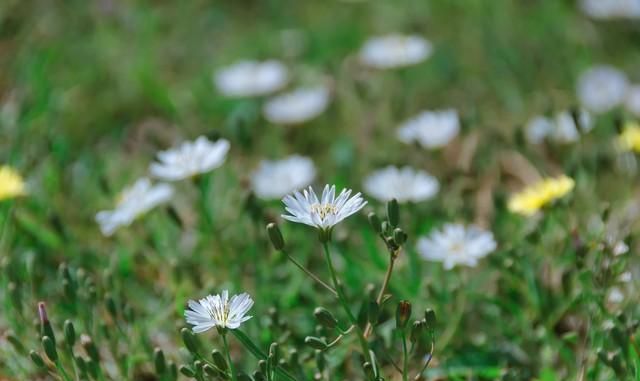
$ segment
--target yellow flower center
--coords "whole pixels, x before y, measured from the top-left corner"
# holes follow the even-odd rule
[[[7,166],[0,166],[0,201],[6,199],[15,198],[13,197],[21,196],[26,194],[26,187],[24,182],[22,178],[16,171],[11,168]]]
[[[328,215],[336,215],[337,213],[337,209],[335,205],[329,203],[325,204],[316,203],[311,206],[311,212],[319,215],[321,219],[325,219]]]

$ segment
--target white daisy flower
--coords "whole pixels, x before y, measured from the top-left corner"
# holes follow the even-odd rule
[[[628,83],[626,75],[614,67],[605,65],[600,65],[583,72],[578,81],[577,90],[578,97],[583,106],[590,111],[597,113],[601,113],[609,111],[624,102],[627,93]]]
[[[263,107],[263,113],[266,119],[275,124],[289,125],[300,124],[312,119],[319,115],[327,108],[330,98],[329,90],[325,87],[314,87],[312,88],[300,88],[288,93],[274,97],[266,102]]]
[[[451,269],[457,265],[475,266],[479,259],[483,258],[496,249],[496,244],[492,233],[474,226],[466,226],[459,224],[446,224],[441,230],[437,230],[428,237],[420,237],[417,243],[417,249],[421,256],[426,260],[442,262],[445,269]]]
[[[625,105],[627,111],[637,117],[640,117],[640,85],[637,84],[630,87],[627,94]]]
[[[540,144],[551,134],[554,129],[553,121],[547,117],[541,116],[536,116],[528,121],[525,128],[525,136],[527,141],[533,144]]]
[[[151,175],[157,178],[168,181],[173,181],[180,180],[211,171],[221,166],[224,162],[230,146],[229,142],[224,139],[220,139],[215,142],[211,142],[206,137],[202,136],[193,141],[184,142],[177,147],[164,151],[158,153],[158,162],[152,163],[149,169]]]
[[[623,302],[625,298],[625,295],[621,288],[617,287],[612,287],[607,294],[607,302],[610,304],[619,304]]]
[[[575,114],[569,111],[564,111],[557,113],[553,119],[542,116],[537,116],[531,119],[527,124],[525,128],[525,134],[527,141],[533,144],[539,144],[548,138],[554,142],[563,143],[570,143],[578,141],[580,137],[580,132],[585,133],[589,131],[593,128],[593,120],[591,114],[585,110],[578,110]]]
[[[598,19],[631,18],[640,18],[640,0],[582,0],[580,4],[584,13],[593,18]]]
[[[251,178],[251,185],[256,196],[262,199],[279,199],[294,191],[309,185],[314,179],[316,175],[316,171],[312,160],[306,157],[297,155],[293,155],[284,159],[276,161],[262,160],[257,170],[252,173]]]
[[[394,198],[399,202],[418,202],[430,199],[436,195],[439,189],[439,184],[438,180],[426,172],[407,167],[399,168],[392,166],[375,171],[366,178],[363,185],[364,191],[380,201],[385,202],[389,201]]]
[[[425,111],[403,123],[397,131],[398,139],[406,143],[418,142],[422,147],[431,149],[441,147],[446,145],[454,138],[458,135],[460,128],[460,123],[457,111],[452,109],[435,111]]]
[[[311,187],[301,193],[298,191],[293,192],[293,195],[287,195],[282,200],[289,215],[282,215],[283,219],[312,226],[324,231],[329,231],[334,226],[346,218],[354,214],[363,208],[367,203],[361,196],[360,192],[351,197],[352,190],[348,189],[343,189],[337,197],[335,196],[336,190],[335,185],[332,186],[326,185],[323,191],[321,199],[319,199],[314,191]]]
[[[97,213],[95,218],[103,235],[110,236],[120,227],[130,225],[136,218],[157,206],[170,200],[174,192],[173,188],[167,184],[162,184],[152,185],[151,181],[147,178],[141,178],[135,182],[132,186],[123,190],[116,205],[115,209],[106,211],[101,211]]]
[[[390,35],[373,37],[366,41],[359,54],[360,61],[368,66],[380,69],[388,69],[413,65],[417,64],[428,58],[431,54],[433,49],[431,43],[422,37],[415,35],[406,35],[392,34]]]
[[[286,67],[280,62],[275,60],[257,61],[243,60],[232,65],[221,69],[216,72],[214,78],[215,83],[219,91],[224,95],[230,97],[247,97],[265,95],[276,91],[284,87],[288,80],[288,73]]]
[[[193,325],[193,333],[202,333],[214,327],[222,329],[237,329],[243,323],[252,318],[252,316],[245,316],[254,303],[251,297],[246,293],[232,296],[230,300],[228,290],[223,290],[221,295],[210,295],[198,301],[188,300],[189,309],[185,311],[186,323]]]

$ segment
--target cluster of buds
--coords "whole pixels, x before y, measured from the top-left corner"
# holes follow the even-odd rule
[[[381,238],[385,243],[389,251],[392,256],[397,256],[399,250],[407,240],[407,234],[399,226],[400,221],[399,206],[396,199],[392,199],[387,204],[387,218],[384,222],[380,220],[376,213],[372,212],[368,214],[368,219],[370,224],[374,230]]]

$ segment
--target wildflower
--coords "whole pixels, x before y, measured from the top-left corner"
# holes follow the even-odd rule
[[[188,300],[189,309],[185,311],[185,315],[187,323],[193,325],[193,333],[202,333],[214,327],[222,329],[237,329],[243,323],[252,318],[252,316],[245,316],[254,303],[251,297],[246,293],[232,296],[229,300],[229,294],[227,290],[223,290],[221,295],[210,295],[198,301]]]
[[[584,72],[579,78],[577,88],[577,94],[583,106],[590,111],[597,113],[602,113],[610,110],[621,104],[624,100],[627,93],[628,83],[626,75],[617,69],[613,67],[605,65],[600,65],[592,68]]]
[[[525,127],[525,136],[527,141],[533,144],[540,144],[550,135],[554,128],[552,120],[546,117],[542,116],[536,116],[528,121]]]
[[[496,243],[492,233],[474,226],[465,226],[461,224],[446,224],[441,230],[437,230],[428,237],[422,237],[418,239],[417,246],[417,250],[422,257],[427,260],[442,262],[445,269],[451,269],[457,265],[475,266],[479,259],[483,258],[496,249]]]
[[[184,142],[177,147],[164,151],[158,153],[158,162],[151,164],[150,169],[151,175],[157,178],[168,181],[173,181],[180,180],[211,171],[221,166],[224,162],[230,146],[229,142],[225,139],[221,139],[215,142],[210,142],[206,137],[202,136],[191,142]]]
[[[337,197],[335,196],[336,190],[335,185],[331,186],[327,185],[324,188],[321,199],[319,199],[314,191],[311,187],[301,193],[298,191],[293,192],[293,195],[287,195],[282,200],[285,205],[285,209],[291,215],[281,215],[285,219],[294,222],[301,223],[318,228],[322,231],[329,231],[338,223],[362,209],[367,203],[361,196],[360,192],[351,197],[352,190],[348,189],[343,189]]]
[[[390,35],[374,37],[366,41],[359,54],[360,61],[366,65],[374,68],[383,69],[388,69],[408,66],[417,64],[427,59],[431,54],[433,49],[431,43],[422,37],[414,35],[407,35],[392,34]]]
[[[582,0],[580,4],[582,10],[589,16],[595,19],[635,18],[640,18],[640,1],[636,0]]]
[[[315,87],[313,88],[300,88],[288,93],[281,95],[275,97],[266,102],[263,108],[263,113],[266,119],[275,124],[290,125],[301,124],[318,116],[327,108],[330,98],[328,89],[324,87]]]
[[[607,302],[610,304],[619,304],[623,302],[625,298],[625,296],[621,288],[617,287],[612,287],[607,294]]]
[[[441,147],[447,144],[458,135],[460,128],[460,124],[457,111],[450,109],[435,111],[425,111],[403,123],[397,131],[397,136],[402,142],[407,143],[418,142],[422,147],[431,149]]]
[[[8,166],[0,166],[0,201],[17,197],[22,196],[26,194],[26,186],[24,181],[20,174],[12,168]]]
[[[394,198],[401,202],[418,202],[430,199],[439,191],[439,181],[426,172],[407,167],[399,168],[392,166],[388,167],[375,171],[366,178],[363,185],[365,192],[382,202],[387,202]]]
[[[507,204],[510,211],[527,216],[533,215],[544,206],[566,195],[574,188],[575,184],[574,180],[564,175],[558,177],[545,179],[528,187],[512,196]]]
[[[252,189],[259,198],[266,199],[279,199],[294,191],[309,185],[314,179],[316,175],[316,171],[312,160],[306,157],[297,155],[293,155],[284,159],[275,161],[266,160],[262,160],[257,170],[252,173],[251,180]]]
[[[631,122],[626,124],[622,132],[617,139],[618,146],[624,151],[634,151],[640,153],[640,123]]]
[[[581,133],[585,133],[589,131],[593,128],[593,120],[591,115],[587,110],[580,109],[575,112],[571,112],[566,110],[557,113],[553,119],[542,116],[535,117],[528,122],[525,128],[525,135],[528,141],[533,144],[541,144],[544,139],[549,138],[554,142],[563,143],[570,143],[578,141]]]
[[[214,80],[219,91],[224,95],[230,97],[247,97],[265,95],[276,91],[282,88],[287,83],[288,75],[286,67],[280,62],[275,60],[257,61],[244,60],[219,70],[215,73]]]
[[[141,178],[134,183],[131,187],[127,188],[122,192],[115,209],[107,211],[101,211],[97,213],[95,217],[104,236],[111,236],[119,227],[129,225],[139,216],[145,213],[158,205],[169,201],[173,195],[174,191],[170,185],[166,184],[162,184],[152,185],[151,181],[147,178]]]
[[[634,85],[629,88],[626,99],[625,106],[628,112],[632,114],[637,117],[640,117],[640,85]]]

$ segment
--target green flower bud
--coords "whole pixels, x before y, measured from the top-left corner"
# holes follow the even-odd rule
[[[398,226],[399,222],[399,208],[398,201],[394,198],[387,203],[387,215],[390,226],[394,228]]]
[[[396,311],[396,327],[399,329],[404,329],[409,321],[411,314],[411,303],[405,300],[399,302]]]
[[[38,367],[45,367],[45,363],[43,359],[39,353],[33,350],[32,349],[29,353],[29,355],[33,363]]]
[[[270,345],[269,350],[268,359],[270,363],[274,365],[278,363],[279,357],[278,345],[275,341]]]
[[[9,343],[14,347],[15,351],[21,354],[25,354],[26,350],[22,343],[18,338],[13,331],[8,331],[6,334],[6,338]]]
[[[314,349],[320,350],[324,350],[328,347],[326,341],[320,338],[312,336],[307,336],[304,341],[307,345]]]
[[[163,351],[159,348],[155,348],[154,353],[154,364],[156,372],[156,374],[161,375],[165,373],[167,369],[165,357]]]
[[[177,380],[178,376],[178,369],[176,365],[173,361],[168,361],[168,366],[170,378],[170,380],[175,381]]]
[[[365,374],[368,380],[376,380],[376,376],[375,371],[371,363],[367,362],[366,362],[362,365]]]
[[[54,332],[50,323],[46,309],[46,306],[44,302],[38,302],[38,310],[41,328],[41,336],[48,336],[55,346],[56,341]]]
[[[322,307],[317,307],[314,311],[314,315],[317,321],[324,326],[329,329],[333,329],[337,327],[338,322],[331,312],[326,309]]]
[[[198,352],[196,343],[195,338],[191,330],[190,330],[186,328],[182,328],[181,330],[181,334],[183,342],[188,351],[192,353],[196,353]]]
[[[266,374],[267,372],[267,362],[264,360],[260,360],[259,362],[258,360],[258,365],[261,372]]]
[[[394,242],[397,246],[401,246],[405,243],[407,239],[407,235],[403,230],[399,228],[395,228],[393,234],[393,238]]]
[[[74,357],[74,361],[81,374],[86,374],[87,370],[87,364],[84,358],[78,355],[75,355]]]
[[[203,367],[203,372],[212,377],[216,377],[220,375],[220,373],[211,366],[209,364],[205,364]]]
[[[284,248],[285,244],[284,239],[280,230],[277,224],[273,223],[269,223],[266,228],[270,240],[272,244],[276,250],[280,251]]]
[[[223,371],[227,371],[228,367],[228,365],[224,357],[221,352],[216,349],[212,349],[211,356],[214,364],[219,370]]]
[[[42,344],[44,351],[47,356],[52,362],[56,362],[58,360],[58,356],[56,346],[52,339],[48,336],[44,336],[42,339]]]
[[[382,224],[376,213],[372,212],[368,214],[368,219],[371,226],[377,234],[381,234],[383,232],[382,228]]]
[[[184,365],[181,365],[179,369],[180,373],[189,378],[194,378],[196,374],[195,375],[195,371],[188,367]]]
[[[80,338],[80,342],[82,346],[85,350],[91,360],[97,365],[100,361],[99,351],[96,346],[91,337],[83,333]]]
[[[418,320],[420,321],[415,321],[412,326],[410,334],[410,341],[415,344],[415,343],[420,341],[426,331],[427,327],[427,324],[425,320]]]
[[[426,324],[428,329],[431,330],[435,329],[436,321],[436,315],[434,310],[428,307],[425,311],[425,318]]]
[[[66,320],[64,324],[64,331],[65,341],[69,347],[73,347],[76,341],[76,334],[75,329],[73,324],[70,320]]]
[[[378,304],[375,300],[370,300],[368,304],[367,315],[368,322],[373,325],[377,324],[378,323],[379,315],[380,308]]]
[[[322,351],[320,350],[316,350],[315,355],[316,362],[318,370],[322,373],[325,370],[326,366],[326,360],[324,355]]]
[[[257,381],[266,381],[266,378],[263,372],[259,371],[255,371],[252,375],[254,380]]]

